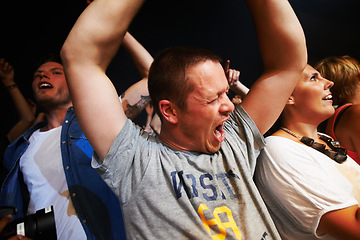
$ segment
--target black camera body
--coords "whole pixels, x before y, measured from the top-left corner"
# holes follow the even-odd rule
[[[17,219],[7,225],[0,235],[0,239],[6,239],[12,236],[20,234],[35,240],[56,240],[57,238],[53,206],[52,206],[39,210],[34,214],[28,215],[23,218]]]

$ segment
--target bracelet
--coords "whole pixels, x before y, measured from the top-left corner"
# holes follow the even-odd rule
[[[5,87],[8,91],[14,88],[17,88],[19,86],[15,83],[11,84]]]

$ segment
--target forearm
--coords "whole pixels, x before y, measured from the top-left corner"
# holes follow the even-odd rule
[[[35,116],[30,105],[26,99],[24,97],[18,88],[17,87],[9,90],[8,91],[12,99],[16,109],[19,115],[20,119],[21,120],[28,123],[32,123],[35,119]]]
[[[305,38],[302,28],[295,14],[288,1],[274,0],[246,0],[255,23],[258,39],[260,49],[263,60],[265,71],[278,69],[281,70],[288,69],[302,72],[307,63],[307,54]]]
[[[139,115],[150,102],[150,97],[148,92],[147,83],[148,82],[147,78],[144,79],[134,84],[125,91],[122,95],[122,103],[123,107],[126,117],[132,120]]]
[[[360,240],[360,210],[357,204],[353,206],[325,213],[321,218],[318,226],[318,230],[327,234],[328,234],[336,239]]]
[[[142,78],[147,78],[148,76],[149,69],[153,61],[153,57],[151,55],[129,32],[127,32],[124,37],[122,45],[127,51],[132,59],[136,67]]]
[[[242,107],[246,110],[257,126],[261,134],[264,134],[274,123],[281,113],[286,103],[298,82],[307,63],[307,53],[304,34],[301,26],[295,14],[287,0],[247,0],[248,5],[252,14],[257,32],[259,45],[264,65],[264,72],[256,82],[252,86],[242,103]],[[268,109],[273,109],[269,113]]]

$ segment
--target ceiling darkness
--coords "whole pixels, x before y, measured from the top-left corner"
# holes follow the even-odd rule
[[[149,0],[144,5],[132,23],[129,30],[147,49],[154,57],[162,49],[176,45],[195,45],[211,49],[220,54],[223,59],[231,59],[231,67],[241,71],[241,80],[249,87],[262,72],[262,66],[251,18],[243,0],[183,0],[179,1],[167,0]],[[0,44],[0,56],[8,60],[15,67],[15,78],[25,96],[31,98],[31,85],[33,71],[38,58],[49,53],[58,53],[67,35],[77,18],[86,6],[85,0],[61,0],[35,1],[19,2],[14,0],[0,3],[0,21],[1,25]],[[360,60],[360,24],[358,14],[360,0],[289,0],[293,7],[304,29],[307,40],[310,65],[329,55],[350,55]],[[140,79],[128,55],[121,48],[109,67],[108,74],[113,81],[120,94],[133,83]],[[17,120],[17,116],[8,94],[4,88],[0,87],[1,105],[3,124],[0,134],[5,134],[8,130]],[[141,117],[135,121],[142,125],[145,118]]]

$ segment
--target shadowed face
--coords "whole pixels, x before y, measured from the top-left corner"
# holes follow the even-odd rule
[[[69,90],[66,81],[62,65],[58,63],[54,62],[48,62],[43,64],[35,71],[34,75],[34,79],[32,83],[32,87],[35,98],[38,104],[46,109],[54,107],[65,106],[71,104],[71,100]]]

